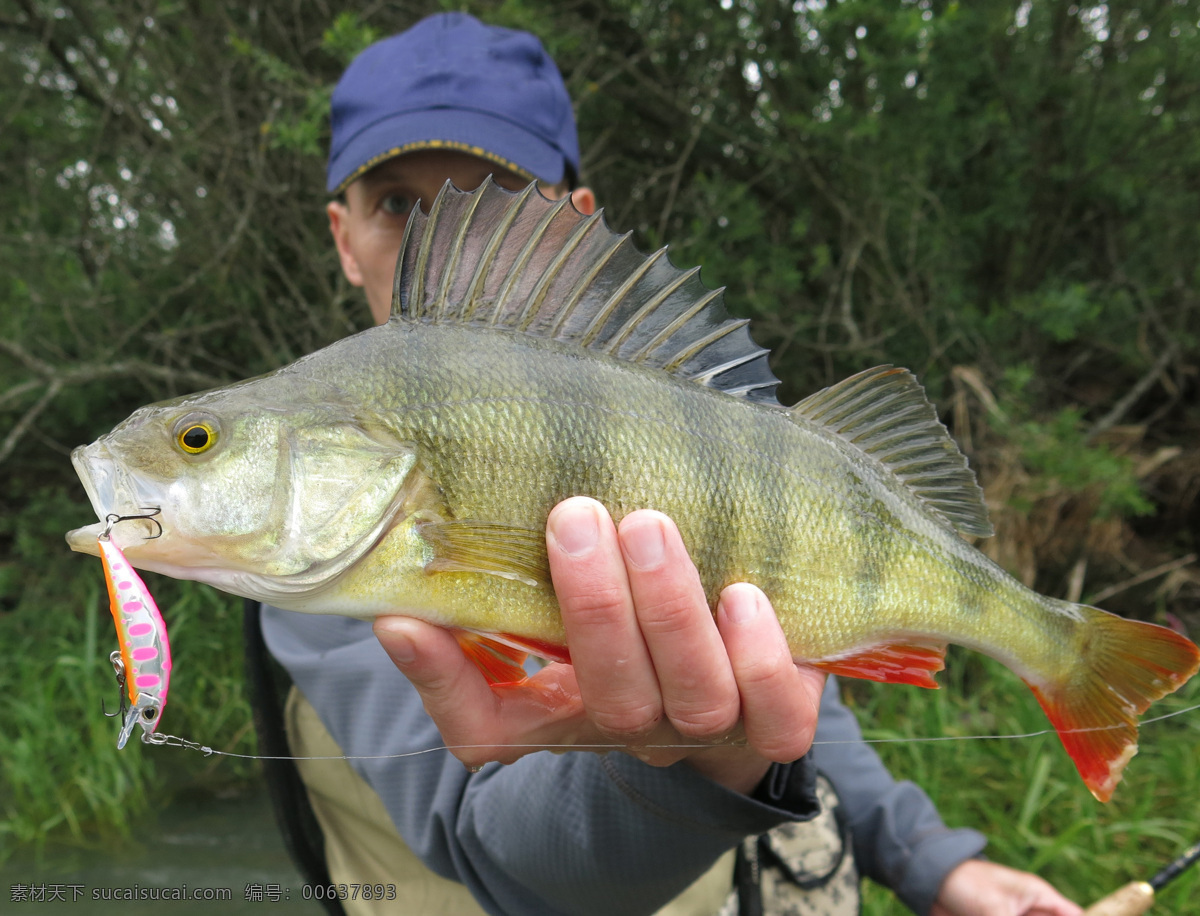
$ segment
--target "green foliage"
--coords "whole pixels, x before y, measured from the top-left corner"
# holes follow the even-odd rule
[[[1111,515],[1136,516],[1153,514],[1155,507],[1144,495],[1131,458],[1113,453],[1106,445],[1089,442],[1081,420],[1081,411],[1076,408],[1065,408],[1047,421],[1030,420],[1014,425],[1000,425],[1000,430],[1019,444],[1024,464],[1038,475],[1039,485],[1047,491],[1064,491],[1074,494],[1096,492],[1097,516],[1103,518]]]
[[[1048,335],[1051,340],[1060,343],[1074,340],[1080,337],[1086,328],[1102,315],[1102,304],[1090,298],[1084,284],[1075,283],[1062,290],[1046,290],[1036,296],[1019,296],[1013,299],[1012,307],[1015,313],[1036,326]]]
[[[97,826],[126,835],[155,798],[164,799],[171,781],[200,781],[213,785],[247,779],[252,769],[244,762],[221,758],[215,764],[198,755],[163,758],[163,750],[144,747],[135,739],[122,751],[116,750],[117,721],[101,715],[102,704],[115,713],[120,695],[108,655],[116,646],[102,572],[96,559],[64,554],[61,533],[78,519],[78,502],[59,487],[32,494],[30,512],[1,520],[0,536],[11,539],[13,567],[39,572],[22,578],[23,591],[2,594],[12,602],[0,619],[0,643],[6,650],[0,670],[0,810],[0,860],[21,844],[42,843],[50,834],[66,834],[78,841],[95,837]],[[145,574],[171,634],[174,668],[162,729],[165,733],[201,736],[205,743],[241,753],[254,753],[249,707],[242,690],[240,641],[241,603],[194,583],[176,582]]]
[[[270,138],[271,148],[286,150],[309,156],[319,156],[328,133],[326,126],[332,87],[315,82],[284,61],[236,35],[231,35],[229,40],[232,51],[250,60],[267,85],[276,89],[291,102],[286,111],[279,111],[283,106],[283,98],[277,99],[273,107],[274,117],[261,123],[262,135]]]
[[[1194,714],[1144,724],[1139,752],[1110,803],[1098,804],[1084,786],[1027,688],[998,663],[951,647],[941,691],[843,681],[844,689],[868,739],[886,741],[874,747],[897,779],[911,779],[931,795],[948,825],[971,825],[988,836],[990,859],[1042,875],[1066,895],[1086,906],[1131,880],[1146,880],[1194,842],[1198,825],[1194,813],[1179,806],[1176,800],[1200,789],[1200,777],[1192,761],[1200,727]],[[1184,906],[1200,889],[1200,875],[1186,874],[1159,895],[1163,912],[1185,912]],[[867,884],[863,911],[866,916],[909,913],[889,894]],[[1200,690],[1193,684],[1153,708],[1160,717],[1200,703]],[[976,740],[970,736],[1033,735],[1037,737]],[[965,740],[922,740],[939,736]]]
[[[338,14],[329,28],[323,33],[322,48],[333,56],[344,66],[348,65],[360,52],[384,36],[378,29],[363,23],[356,12],[345,11]]]
[[[314,78],[282,59],[236,34],[231,34],[229,40],[232,50],[252,63],[267,85],[279,93],[272,107],[272,116],[261,124],[262,135],[269,137],[272,148],[290,151],[306,156],[321,157],[326,153],[328,142],[328,117],[333,85]],[[362,24],[355,13],[347,11],[339,14],[322,36],[321,47],[344,68],[361,51],[381,37],[376,29]]]

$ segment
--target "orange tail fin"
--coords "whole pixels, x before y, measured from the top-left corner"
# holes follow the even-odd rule
[[[1165,627],[1123,618],[1088,606],[1069,605],[1073,615],[1084,614],[1079,658],[1062,676],[1041,684],[1028,682],[1091,793],[1103,803],[1110,798],[1126,764],[1137,753],[1137,718],[1151,703],[1182,686],[1200,668],[1200,651],[1193,642]]]

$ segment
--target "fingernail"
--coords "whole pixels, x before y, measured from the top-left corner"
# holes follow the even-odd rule
[[[549,533],[559,547],[568,555],[577,557],[585,555],[595,547],[599,538],[599,526],[595,506],[586,502],[573,504],[552,513],[549,524]]]
[[[390,620],[384,616],[376,620],[374,628],[376,635],[384,649],[396,665],[407,665],[413,663],[416,658],[416,652],[415,645],[406,631],[408,626],[401,620]]]
[[[654,569],[662,563],[665,552],[665,539],[662,521],[656,517],[650,516],[626,527],[621,532],[621,544],[628,560],[634,565],[642,569]]]
[[[758,589],[746,584],[736,584],[725,589],[721,596],[718,606],[718,612],[723,612],[730,623],[741,625],[747,624],[757,616],[761,609],[760,598],[760,593]]]

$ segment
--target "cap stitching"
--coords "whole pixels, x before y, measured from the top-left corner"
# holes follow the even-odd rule
[[[346,177],[331,193],[335,195],[342,193],[353,181],[382,162],[409,152],[432,149],[445,149],[468,153],[501,166],[527,180],[538,180],[535,175],[510,160],[474,145],[460,141],[446,140],[422,140],[392,148],[367,160]]]

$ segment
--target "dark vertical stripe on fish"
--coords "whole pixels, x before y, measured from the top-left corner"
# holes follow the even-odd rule
[[[859,552],[854,582],[859,604],[865,620],[870,620],[875,617],[886,589],[891,570],[891,565],[896,556],[896,541],[890,534],[890,526],[880,526],[879,517],[890,518],[891,514],[882,504],[876,503],[869,514],[854,514],[853,519],[853,542],[858,545]]]

